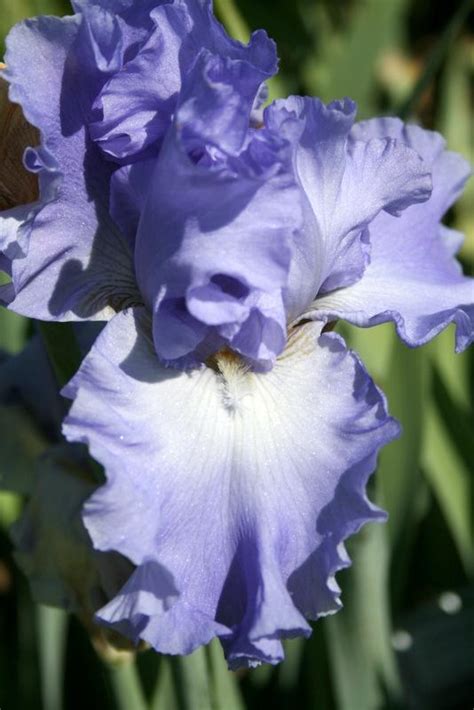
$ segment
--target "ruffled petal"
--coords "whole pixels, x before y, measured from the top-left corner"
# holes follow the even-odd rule
[[[156,27],[135,57],[125,65],[123,71],[111,78],[102,91],[95,104],[95,119],[90,126],[91,134],[107,155],[120,162],[132,162],[157,152],[162,139],[171,122],[183,80],[203,47],[222,56],[245,61],[251,69],[257,89],[261,83],[275,72],[277,67],[275,45],[263,31],[254,32],[247,47],[229,37],[212,13],[212,3],[208,0],[176,0],[170,3],[161,4],[152,11],[151,16]]]
[[[25,153],[25,163],[28,169],[39,174],[41,191],[40,209],[31,214],[12,215],[22,229],[28,228],[27,258],[14,258],[11,270],[15,296],[10,307],[20,313],[45,320],[94,318],[101,319],[109,317],[118,302],[138,302],[131,255],[128,246],[108,215],[108,198],[111,166],[104,162],[98,149],[88,137],[85,125],[91,102],[109,75],[120,67],[125,49],[118,19],[97,7],[92,7],[84,14],[63,18],[43,17],[21,23],[14,28],[7,39],[7,78],[10,83],[10,98],[22,106],[26,119],[41,132],[41,147]]]
[[[286,295],[286,303],[289,319],[298,318],[319,292],[347,285],[360,278],[369,259],[369,248],[366,227],[381,210],[395,214],[412,204],[426,200],[432,188],[428,170],[414,150],[390,138],[375,138],[364,140],[348,140],[356,109],[355,104],[348,99],[334,102],[326,106],[318,99],[291,97],[289,99],[275,102],[266,112],[269,125],[289,135],[293,143],[295,171],[305,199],[305,225],[295,240],[294,252]]]
[[[76,12],[87,14],[102,11],[114,17],[115,21],[119,24],[121,32],[123,55],[123,63],[131,61],[141,49],[148,39],[155,26],[151,13],[155,8],[167,0],[142,0],[138,3],[134,0],[73,0],[72,5]],[[97,16],[101,17],[99,12]]]
[[[446,150],[446,144],[444,138],[438,133],[427,130],[413,124],[405,124],[400,119],[387,117],[372,119],[355,124],[351,130],[350,141],[370,140],[376,138],[382,139],[387,137],[403,143],[416,151],[423,160],[426,167],[432,174],[433,189],[428,202],[406,214],[416,212],[427,214],[428,209],[431,216],[440,220],[460,195],[468,178],[473,173],[466,160],[457,154]]]
[[[134,0],[72,0],[71,5],[76,12],[83,12],[92,7],[97,6],[107,10],[118,14],[130,8]]]
[[[137,279],[142,293],[154,316],[153,326],[156,350],[161,359],[176,365],[196,363],[226,344],[243,354],[257,367],[269,367],[284,345],[287,324],[281,290],[286,284],[291,254],[291,239],[301,220],[298,189],[293,177],[289,142],[265,129],[248,129],[256,85],[253,71],[246,62],[221,58],[203,51],[182,90],[180,107],[157,160],[140,220],[135,251]]]
[[[397,119],[374,119],[354,128],[356,138],[387,135],[404,141],[421,155],[432,172],[433,192],[428,202],[410,207],[398,218],[382,212],[370,225],[371,261],[360,280],[347,288],[338,290],[317,299],[312,312],[316,318],[343,318],[361,326],[371,326],[387,321],[394,321],[399,335],[410,347],[424,344],[452,322],[457,324],[456,349],[461,351],[472,342],[474,330],[474,280],[463,276],[460,265],[454,257],[463,237],[440,224],[441,217],[457,198],[470,174],[470,167],[460,156],[444,150],[444,140],[438,135],[414,126],[405,126]]]
[[[161,366],[155,355],[148,316],[142,309],[120,313],[110,321],[64,394],[75,399],[63,429],[67,439],[87,443],[93,456],[105,466],[107,481],[85,504],[85,522],[97,549],[119,551],[138,567],[121,592],[100,612],[99,619],[136,639],[145,639],[162,653],[188,653],[216,635],[221,637],[231,668],[266,661],[274,664],[283,658],[281,639],[311,632],[304,616],[312,618],[335,611],[341,605],[334,573],[349,562],[341,543],[367,521],[384,517],[365,497],[365,484],[374,467],[377,449],[398,434],[397,424],[387,416],[384,399],[355,357],[335,334],[320,335],[321,325],[309,323],[294,331],[283,354],[269,373],[253,373],[235,355],[221,353],[207,366],[184,373]]]

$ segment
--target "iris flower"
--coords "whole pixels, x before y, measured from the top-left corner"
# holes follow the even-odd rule
[[[73,17],[28,20],[10,32],[6,61],[11,100],[21,104],[26,119],[41,132],[41,145],[25,152],[25,166],[39,175],[40,196],[36,204],[9,209],[0,221],[0,248],[12,282],[1,291],[4,303],[19,313],[45,320],[105,320],[107,324],[63,394],[74,400],[63,431],[69,441],[86,443],[93,457],[104,466],[106,481],[84,504],[83,518],[96,550],[118,552],[132,562],[135,570],[113,599],[98,612],[97,619],[135,641],[144,640],[162,653],[185,654],[219,636],[231,668],[283,659],[282,639],[311,633],[309,620],[337,611],[341,604],[335,573],[349,564],[343,541],[367,522],[385,517],[367,498],[365,488],[380,448],[398,434],[398,424],[388,416],[385,400],[360,361],[329,325],[340,318],[365,327],[392,320],[401,338],[411,346],[423,344],[451,322],[456,322],[458,350],[473,340],[473,281],[463,276],[454,256],[461,238],[439,220],[461,191],[470,171],[463,158],[446,151],[441,136],[388,118],[355,123],[356,106],[349,98],[326,105],[314,98],[289,97],[262,110],[266,81],[277,69],[275,46],[263,31],[255,33],[246,47],[230,39],[213,16],[209,0],[147,1],[81,0]]]

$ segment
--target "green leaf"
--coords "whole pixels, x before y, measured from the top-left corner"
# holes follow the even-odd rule
[[[68,0],[15,0],[15,2],[1,2],[0,23],[0,39],[4,37],[13,25],[25,18],[41,14],[65,14],[71,12]],[[0,59],[3,52],[3,43],[0,43]]]
[[[450,437],[460,456],[464,458],[467,467],[470,467],[473,461],[473,452],[472,443],[474,427],[474,413],[470,408],[461,406],[451,397],[448,386],[446,384],[437,367],[434,365],[432,369],[432,390],[433,406],[436,407],[441,417],[446,428],[447,433]]]
[[[324,621],[326,630],[338,710],[353,710],[358,707],[367,710],[378,710],[382,706],[384,691],[396,699],[401,691],[391,640],[389,589],[388,575],[390,558],[386,527],[372,524],[363,529],[353,541],[350,552],[353,559],[353,567],[342,575],[344,607],[342,611]]]
[[[14,493],[0,492],[0,524],[7,532],[11,526],[17,519],[21,513],[22,505],[22,500],[20,496]]]
[[[214,9],[216,14],[223,23],[231,36],[242,43],[248,43],[250,36],[250,31],[248,26],[241,14],[234,0],[214,0]]]
[[[378,503],[389,512],[388,528],[390,544],[393,548],[399,541],[401,535],[405,532],[416,502],[414,493],[419,475],[424,413],[428,386],[426,353],[421,349],[408,349],[398,338],[392,325],[386,325],[371,329],[354,328],[344,324],[339,329],[351,347],[360,355],[365,367],[386,395],[388,403],[389,413],[401,423],[402,429],[400,438],[382,449],[375,475],[378,489]]]
[[[428,411],[426,433],[422,458],[425,475],[442,510],[467,573],[472,575],[474,571],[474,550],[471,526],[471,482],[469,472],[450,436],[439,412],[435,406],[431,406]]]
[[[327,9],[320,3],[315,3],[310,6],[315,16],[314,23],[319,29],[314,54],[307,66],[304,74],[307,91],[328,101],[345,96],[349,96],[358,102],[360,119],[374,113],[377,62],[382,52],[398,46],[401,42],[403,27],[402,23],[408,2],[404,0],[384,0],[382,10],[380,0],[366,0],[352,4],[350,13],[346,13],[347,21],[342,29],[336,30],[329,20]]]
[[[411,94],[395,112],[399,116],[404,119],[409,118],[416,110],[419,102],[423,94],[430,84],[456,39],[472,8],[472,0],[464,0],[455,13],[453,14],[442,35],[436,44],[427,61],[425,67],[418,80]]]
[[[377,383],[383,387],[392,376],[391,370],[395,356],[393,352],[397,341],[397,337],[391,324],[383,324],[374,328],[360,328],[341,321],[337,325],[337,330],[345,339],[349,347],[359,354],[366,368]]]
[[[474,394],[471,390],[470,376],[474,361],[474,350],[468,349],[462,353],[454,353],[454,328],[452,325],[436,337],[425,349],[450,398],[455,405],[466,410],[472,410],[474,403]]]
[[[28,321],[24,318],[12,312],[0,307],[0,351],[4,350],[9,353],[14,354],[18,353],[22,348],[25,342],[26,338]],[[7,281],[0,271],[0,286]]]
[[[440,111],[439,130],[446,139],[448,148],[458,152],[473,164],[474,154],[472,102],[472,76],[474,69],[474,49],[472,37],[468,35],[462,38],[451,48],[441,82],[440,99]],[[462,194],[456,202],[453,227],[466,234],[466,239],[460,253],[474,263],[474,180],[470,179],[467,183]]]
[[[324,621],[329,650],[338,710],[352,710],[359,707],[368,710],[382,707],[386,693],[394,703],[398,701],[401,691],[391,640],[391,613],[390,572],[393,562],[393,553],[397,552],[397,564],[405,573],[409,559],[405,537],[408,531],[413,537],[419,515],[418,497],[421,478],[419,462],[421,454],[424,406],[427,386],[426,367],[426,355],[420,350],[410,350],[398,340],[391,325],[380,328],[363,330],[345,326],[341,328],[350,345],[359,352],[366,367],[387,395],[390,413],[402,421],[403,431],[401,438],[382,449],[375,477],[376,502],[389,511],[388,525],[368,525],[349,544],[354,567],[340,575],[344,607],[342,612]]]
[[[383,384],[383,388],[388,400],[390,413],[398,419],[402,426],[401,436],[382,450],[377,471],[377,478],[380,494],[379,502],[389,513],[388,528],[389,536],[392,547],[398,544],[412,518],[418,479],[420,474],[420,461],[425,409],[425,403],[427,386],[426,373],[427,363],[425,354],[421,349],[411,350],[399,341],[394,341],[391,362],[388,375]]]

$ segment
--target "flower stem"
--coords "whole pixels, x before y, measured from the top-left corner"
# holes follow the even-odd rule
[[[136,664],[133,660],[108,666],[110,680],[114,689],[116,703],[118,710],[148,710],[148,706],[143,692]]]
[[[206,653],[204,648],[200,648],[188,656],[173,656],[169,658],[179,710],[210,710],[214,707],[211,691],[209,672]]]
[[[36,608],[39,644],[39,655],[43,706],[49,710],[61,710],[63,703],[62,697],[64,664],[67,626],[68,621],[67,616],[63,610],[41,606]]]

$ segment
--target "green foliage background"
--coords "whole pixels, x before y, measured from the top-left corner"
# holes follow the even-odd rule
[[[337,576],[343,590],[344,611],[317,623],[311,640],[288,642],[286,661],[277,668],[264,667],[235,675],[227,672],[218,644],[182,659],[161,658],[149,651],[139,654],[136,661],[114,664],[98,658],[78,620],[66,618],[61,611],[33,606],[26,582],[14,565],[7,530],[23,506],[22,496],[0,492],[0,709],[5,710],[52,710],[101,707],[105,710],[253,710],[265,703],[276,710],[287,708],[326,710],[373,710],[395,708],[462,710],[472,707],[474,695],[474,609],[472,511],[474,408],[474,351],[454,356],[452,331],[444,333],[427,347],[410,351],[396,340],[391,325],[365,331],[339,327],[388,396],[391,411],[403,423],[404,437],[383,450],[371,497],[390,512],[388,525],[368,525],[349,544],[353,567]],[[358,101],[360,118],[383,113],[397,114],[443,132],[451,148],[474,160],[472,98],[474,74],[473,12],[469,2],[433,3],[428,0],[215,0],[216,11],[233,36],[245,41],[251,29],[263,27],[278,41],[282,73],[271,84],[272,97],[294,93],[316,94],[326,100],[349,95]],[[13,408],[0,407],[0,477],[8,469],[21,477],[46,445],[33,423]],[[65,14],[70,10],[62,0],[0,0],[0,39],[17,20],[37,14]],[[448,216],[449,224],[467,233],[461,257],[465,271],[472,273],[474,261],[474,179],[460,202]],[[31,324],[3,310],[0,314],[0,349],[9,353],[19,352],[31,333]]]

